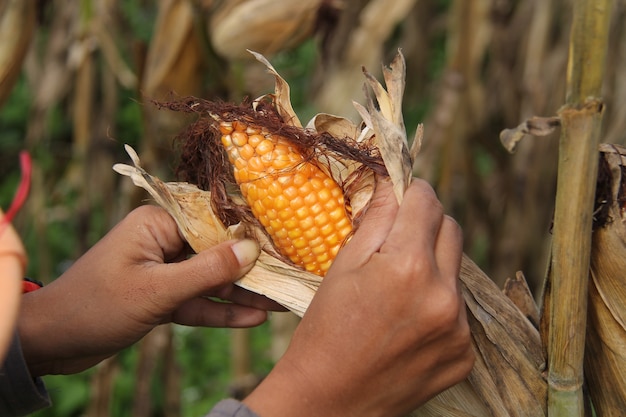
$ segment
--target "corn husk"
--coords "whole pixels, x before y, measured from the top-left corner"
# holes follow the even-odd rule
[[[526,316],[468,257],[464,256],[461,268],[461,277],[463,294],[468,310],[473,343],[477,356],[476,365],[467,380],[445,391],[414,412],[414,416],[530,416],[545,415],[547,387],[542,375],[545,360],[538,332]],[[361,141],[372,141],[379,150],[394,185],[394,192],[399,202],[411,180],[412,164],[421,144],[421,127],[410,147],[404,128],[401,106],[405,80],[405,61],[399,52],[388,68],[383,71],[386,89],[365,70],[367,101],[365,105],[354,104],[363,120],[362,128],[339,116],[323,114],[317,115],[307,124],[307,128],[330,133],[339,138],[346,136]],[[131,148],[127,148],[135,166],[118,164],[114,167],[119,173],[130,176],[135,184],[144,188],[175,218],[183,234],[195,251],[203,250],[218,242],[240,236],[245,228],[240,224],[226,228],[212,211],[209,192],[185,183],[164,183],[144,171],[137,156]],[[320,277],[304,272],[273,257],[268,239],[259,231],[253,235],[261,244],[263,250],[255,267],[237,283],[241,286],[274,299],[299,315],[303,315],[321,281]],[[320,162],[344,187],[351,203],[358,201],[357,212],[366,207],[374,188],[373,174],[350,178],[359,168],[358,161],[342,161],[320,153]],[[276,81],[274,94],[266,96],[274,100],[284,120],[294,126],[302,126],[289,101],[289,86],[262,55],[255,54],[256,58],[265,65]]]
[[[318,9],[323,1],[320,0],[227,0],[219,3],[210,17],[208,29],[213,48],[221,56],[230,60],[248,60],[251,56],[245,51],[250,48],[269,56],[278,52],[292,48],[310,37],[313,32]]]
[[[30,0],[11,0],[0,3],[0,107],[12,91],[13,86],[22,70],[22,62],[28,50],[29,43],[33,36],[35,28],[36,16],[36,5],[34,1]]]
[[[626,271],[626,233],[623,203],[623,188],[626,163],[626,148],[615,145],[600,145],[602,161],[600,172],[605,172],[598,184],[598,190],[606,189],[608,193],[598,198],[606,210],[603,215],[598,211],[598,218],[604,216],[608,223],[594,231],[591,259],[591,277],[589,291],[588,317],[585,360],[585,372],[587,387],[598,416],[622,416],[626,407],[626,287],[624,271]]]
[[[200,252],[227,240],[243,237],[244,231],[241,224],[225,227],[213,211],[211,204],[211,193],[192,184],[181,182],[164,182],[146,172],[142,167],[138,156],[132,147],[126,145],[126,149],[132,160],[134,165],[116,164],[113,169],[119,173],[130,177],[134,184],[145,189],[154,199],[156,203],[165,209],[175,219],[182,234],[195,252]],[[303,271],[285,263],[269,254],[268,250],[264,250],[252,270],[236,283],[242,287],[266,296],[280,303],[298,315],[303,315],[321,281],[319,276]],[[256,237],[262,247],[266,248],[271,244],[265,235],[260,231]]]

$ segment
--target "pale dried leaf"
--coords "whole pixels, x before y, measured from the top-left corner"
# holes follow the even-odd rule
[[[626,366],[626,330],[615,318],[614,314],[608,309],[603,297],[600,296],[596,283],[602,282],[605,278],[612,279],[616,277],[602,277],[592,272],[593,280],[589,290],[589,313],[585,351],[585,373],[588,390],[598,416],[620,416],[626,408],[626,374],[624,370]]]
[[[500,134],[500,139],[503,146],[511,153],[515,152],[517,146],[519,142],[525,135],[542,136],[546,136],[554,132],[555,129],[560,126],[561,122],[560,117],[556,116],[554,117],[533,117],[525,121],[516,127],[517,128],[503,130]]]
[[[490,414],[488,410],[467,379],[462,382],[442,392],[418,409],[412,412],[410,417],[476,417],[489,416]]]
[[[461,278],[464,288],[464,298],[470,314],[470,324],[476,349],[481,358],[470,375],[470,380],[475,388],[491,408],[495,410],[504,406],[510,416],[525,415],[544,415],[547,398],[547,386],[541,372],[546,364],[538,332],[517,308],[477,266],[464,255],[461,270]],[[481,370],[480,363],[484,363],[486,368]]]
[[[515,306],[497,287],[468,257],[463,256],[460,277],[472,335],[472,341],[476,357],[475,365],[467,380],[441,393],[413,413],[412,417],[448,416],[497,417],[517,416],[522,417],[546,415],[547,385],[542,375],[544,361],[538,332]]]
[[[181,53],[185,48],[185,44],[188,40],[189,34],[193,32],[193,7],[191,3],[185,1],[167,0],[159,3],[159,12],[155,26],[155,31],[146,60],[146,72],[143,87],[146,93],[153,97],[155,92],[159,90],[159,86],[163,85],[165,80],[170,77],[172,70],[179,65],[178,61],[187,57]],[[178,90],[178,94],[183,94]]]
[[[626,148],[618,145],[601,144],[600,148],[602,157],[608,165],[610,176],[599,176],[598,190],[610,190],[611,195],[598,195],[597,199],[605,199],[604,204],[609,204],[608,217],[611,221],[594,231],[591,258],[591,277],[589,289],[588,317],[585,353],[585,376],[590,396],[598,415],[616,416],[621,415],[626,407],[626,375],[623,371],[626,367],[626,288],[624,274],[626,267],[626,232],[623,206],[624,180],[623,172],[626,165]]]
[[[302,125],[292,106],[290,99],[290,89],[289,85],[278,73],[269,61],[262,55],[254,51],[248,50],[257,60],[265,65],[270,73],[275,76],[275,90],[274,97],[276,109],[282,118],[285,124],[297,127],[302,127]]]
[[[366,80],[374,95],[368,97],[367,109],[375,134],[376,142],[394,187],[394,193],[398,202],[402,201],[404,193],[412,178],[412,162],[408,147],[408,142],[402,119],[401,108],[405,74],[405,60],[399,51],[390,68],[385,68],[385,80],[389,83],[387,92],[380,83],[364,69]]]
[[[404,125],[402,111],[402,103],[405,86],[406,68],[406,63],[403,54],[398,51],[395,57],[389,66],[390,67],[383,67],[383,75],[391,107],[391,114],[385,116],[396,124],[399,128],[404,129]]]
[[[145,189],[155,199],[156,203],[165,209],[175,220],[186,240],[196,252],[209,248],[229,238],[227,230],[215,215],[211,207],[210,192],[200,190],[194,185],[186,183],[165,183],[143,170],[137,161],[134,167],[123,164],[115,164],[113,169],[122,175],[129,176],[135,185]]]
[[[31,1],[14,0],[12,1],[6,1],[0,4],[0,107],[12,90],[13,86],[22,70],[22,63],[35,30],[36,12],[35,7],[35,3]]]
[[[364,69],[364,74],[366,78],[366,81],[373,92],[376,99],[374,107],[379,109],[378,111],[383,115],[381,116],[391,121],[389,122],[395,123],[394,117],[395,113],[394,111],[392,99],[381,83],[371,74],[366,70]]]
[[[364,124],[368,127],[373,130],[373,123],[372,123],[370,115],[368,111],[364,106],[359,103],[355,101],[352,101],[353,105],[362,119]]]
[[[360,129],[351,121],[343,117],[323,113],[319,113],[310,120],[306,127],[320,133],[327,133],[337,138],[357,138],[360,134]]]
[[[314,29],[318,9],[322,0],[224,0],[214,3],[218,6],[211,15],[208,27],[212,44],[217,53],[228,60],[247,60],[251,58],[246,52],[247,48],[258,51],[266,56],[270,56],[281,51],[293,48],[310,37]]]
[[[532,294],[522,271],[518,271],[514,279],[507,278],[504,285],[504,293],[532,323],[534,327],[539,327],[540,312]]]
[[[409,151],[410,156],[411,160],[415,162],[419,153],[421,149],[423,139],[424,131],[424,125],[421,123],[417,126],[414,138]]]

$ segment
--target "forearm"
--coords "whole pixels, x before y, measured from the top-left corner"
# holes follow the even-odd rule
[[[96,335],[101,334],[106,334],[105,326],[100,326],[91,319],[90,323],[89,303],[75,296],[67,286],[60,285],[60,282],[54,281],[43,288],[24,295],[20,307],[20,312],[18,318],[18,331],[21,339],[23,355],[33,376],[40,376],[52,374],[70,374],[81,371],[105,358],[108,352],[102,350],[102,345]]]

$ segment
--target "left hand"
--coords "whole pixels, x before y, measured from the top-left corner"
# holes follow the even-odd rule
[[[225,242],[187,259],[187,246],[181,237],[174,221],[164,210],[153,206],[143,206],[132,212],[59,278],[43,288],[24,295],[18,324],[24,355],[33,376],[48,374],[67,374],[82,371],[136,342],[159,324],[171,322],[188,325],[224,327],[248,327],[260,324],[266,320],[266,310],[283,310],[280,306],[266,298],[237,287],[233,283],[251,268],[259,253],[257,244],[248,240]],[[228,303],[211,300],[207,295],[232,302]]]

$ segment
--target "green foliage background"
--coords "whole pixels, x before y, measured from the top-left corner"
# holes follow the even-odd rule
[[[556,137],[525,141],[517,155],[506,154],[498,140],[499,133],[534,115],[553,116],[563,104],[571,3],[567,0],[470,2],[461,0],[420,0],[386,41],[382,61],[387,63],[400,47],[409,58],[404,113],[408,136],[424,121],[426,134],[419,175],[431,182],[447,210],[465,230],[465,252],[499,285],[521,269],[534,289],[542,285],[553,204],[558,142]],[[14,221],[30,256],[28,275],[49,282],[63,273],[79,255],[111,229],[111,215],[101,203],[91,204],[85,217],[84,195],[68,180],[75,137],[71,92],[67,92],[49,111],[40,116],[34,104],[36,93],[24,73],[0,110],[0,207],[8,208],[20,178],[18,153],[27,147],[41,172],[45,229],[37,226],[43,222],[23,210]],[[232,379],[229,329],[194,329],[174,326],[176,359],[182,375],[182,416],[201,417],[218,400],[228,395]],[[313,84],[325,52],[317,39],[310,39],[296,48],[273,55],[270,61],[291,86],[293,106],[303,122],[322,110],[314,107]],[[158,3],[142,0],[116,0],[115,7],[117,52],[134,73],[141,74],[141,66],[133,52],[136,45],[147,48],[153,37]],[[606,89],[606,142],[623,144],[625,120],[622,110],[626,99],[623,73],[625,32],[622,28],[626,7],[616,7],[612,30]],[[142,93],[117,84],[113,133],[106,137],[104,155],[119,163],[129,161],[122,144],[127,143],[138,149],[147,139]],[[36,417],[84,416],[92,389],[90,385],[95,369],[78,375],[45,377],[55,407],[35,413]],[[139,354],[136,346],[119,353],[111,415],[130,416]],[[252,331],[253,372],[263,376],[272,367],[270,326],[266,323]],[[32,45],[43,56],[60,1],[46,0],[40,2],[38,31]],[[241,83],[246,65],[259,65],[255,63],[231,62],[228,68],[230,95],[243,94]],[[153,383],[153,416],[164,416],[162,384],[157,379]],[[46,129],[34,144],[27,143],[29,126],[45,117]],[[96,0],[75,2],[85,22],[96,13]],[[101,175],[114,180],[118,192],[126,180],[107,168]],[[100,52],[94,54],[97,77],[105,73],[106,63]],[[104,82],[98,77],[94,102],[102,99]],[[204,88],[210,91],[217,76],[207,71]],[[536,21],[547,22],[545,32],[536,32]],[[163,170],[171,173],[171,161],[159,161]],[[549,3],[551,15],[541,14],[542,7]],[[338,53],[333,64],[340,64],[343,56]],[[469,10],[475,13],[469,17],[461,12]],[[209,1],[194,4],[221,4]]]
[[[62,274],[79,254],[77,250],[77,215],[78,196],[61,182],[70,156],[72,131],[68,113],[62,102],[51,114],[45,142],[38,145],[31,156],[46,174],[47,188],[49,192],[47,205],[51,215],[44,236],[38,235],[28,218],[21,212],[14,223],[23,240],[29,257],[28,276],[39,279],[40,262],[39,243],[44,240],[53,264],[54,278]],[[181,417],[196,417],[206,414],[215,403],[231,394],[231,342],[229,329],[193,328],[174,325],[174,340],[177,362],[182,372]],[[20,179],[18,153],[23,149],[33,96],[25,79],[21,77],[8,100],[0,110],[0,206],[7,208],[10,204]],[[35,413],[35,417],[76,417],[84,415],[90,396],[90,384],[95,368],[76,375],[55,375],[43,377],[53,402],[53,406]],[[118,354],[119,370],[115,380],[114,400],[110,407],[110,416],[130,416],[136,377],[138,346],[133,346]],[[125,162],[127,158],[123,151],[122,142],[135,146],[142,136],[141,106],[135,92],[122,89],[116,121],[120,134],[118,150],[119,162]],[[131,32],[129,38],[149,40],[154,17],[154,7],[141,8],[141,2],[123,0],[120,4],[126,16]],[[295,84],[294,91],[305,90],[297,85],[307,82],[313,50],[311,44],[306,44],[298,51],[278,57],[276,67],[286,69]],[[270,346],[270,329],[267,323],[251,330],[252,372],[261,376],[269,372],[273,364],[269,354]],[[97,207],[91,215],[88,239],[92,245],[105,234],[109,227]],[[156,379],[152,384],[154,416],[163,415],[162,406],[163,388]],[[303,96],[295,95],[294,101],[302,112],[306,112]],[[103,175],[118,176],[112,170]]]
[[[217,401],[228,396],[231,379],[230,329],[192,328],[175,325],[174,333],[177,361],[182,371],[182,417],[196,417],[205,414]],[[72,213],[75,209],[77,196],[60,192],[51,203],[62,207],[59,216],[48,225],[45,236],[37,236],[30,223],[23,215],[19,215],[15,222],[29,255],[28,277],[38,278],[39,262],[38,241],[45,239],[51,252],[50,256],[54,263],[55,276],[59,275],[71,265],[76,253],[76,224]],[[18,154],[23,147],[23,139],[28,118],[31,93],[22,79],[17,85],[5,106],[0,109],[0,148],[2,176],[0,180],[0,205],[5,208],[9,206],[20,178]],[[69,417],[83,415],[90,393],[90,382],[94,369],[75,375],[44,376],[54,406],[33,414],[37,417]],[[130,415],[138,352],[138,346],[133,346],[118,354],[120,368],[115,383],[114,402],[111,406],[111,415],[120,416]],[[64,140],[68,132],[67,122],[61,112],[54,112],[47,146],[36,149],[32,157],[48,171],[62,173],[64,159],[55,157],[66,153],[68,144]],[[251,336],[254,374],[263,375],[271,369],[269,324],[264,324],[252,330]],[[137,102],[131,96],[127,96],[119,114],[120,131],[125,137],[138,139],[141,123]],[[102,217],[95,215],[91,227],[91,240],[95,242],[106,233],[107,227]],[[153,383],[154,399],[162,398],[162,386]],[[51,178],[51,190],[58,190],[63,185],[57,184]],[[160,415],[159,409],[163,404],[156,403],[154,407],[156,416]],[[116,176],[112,170],[105,175]]]

